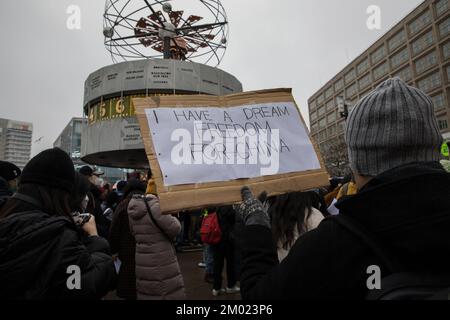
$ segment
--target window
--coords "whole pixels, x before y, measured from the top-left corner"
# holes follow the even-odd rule
[[[323,141],[326,140],[327,136],[327,133],[325,129],[324,131],[320,132],[319,135],[319,141]]]
[[[446,71],[447,69],[447,79],[450,80],[450,66],[447,66]]]
[[[411,80],[412,78],[412,71],[410,67],[408,65],[408,67],[403,69],[396,74],[395,77],[399,77],[400,78],[404,81],[407,82]]]
[[[450,17],[443,22],[439,25],[440,36],[443,37],[445,37],[450,31]]]
[[[319,108],[318,113],[318,117],[320,117],[324,115],[325,113],[325,106],[323,106]]]
[[[374,73],[374,79],[376,80],[382,77],[387,74],[389,70],[387,62],[384,63],[375,69],[374,70],[373,75]]]
[[[436,72],[430,76],[418,82],[418,87],[422,90],[426,92],[428,92],[434,89],[442,84],[441,77],[439,72]]]
[[[314,133],[318,131],[318,123],[314,123],[311,127],[311,132]]]
[[[363,92],[362,92],[359,94],[360,98],[361,99],[368,95],[368,94],[372,92],[372,89],[368,89],[370,90],[367,90]]]
[[[359,85],[360,89],[364,89],[365,88],[369,85],[370,85],[371,81],[371,77],[370,72],[369,74],[365,76],[359,80]]]
[[[384,45],[377,50],[371,55],[372,63],[375,64],[380,61],[385,57],[386,53],[386,51]]]
[[[406,34],[405,30],[402,30],[390,39],[388,43],[389,49],[391,51],[395,50],[397,48],[401,45],[406,41]]]
[[[409,57],[409,53],[408,48],[406,48],[401,51],[393,56],[391,59],[391,63],[393,68],[396,68],[407,61],[408,61]]]
[[[431,53],[422,58],[421,58],[415,62],[416,69],[417,73],[421,73],[438,63],[437,55],[435,51]]]
[[[310,104],[310,110],[315,110],[317,105],[316,106],[316,102],[314,99]]]
[[[325,93],[325,99],[326,99],[330,98],[333,94],[334,93],[333,91],[333,87],[331,87],[327,89]]]
[[[448,9],[449,5],[448,0],[440,0],[436,2],[436,12],[437,16],[440,16],[445,13]]]
[[[346,84],[350,83],[352,81],[356,78],[356,73],[354,69],[353,68],[350,72],[345,75],[345,80]]]
[[[336,112],[331,113],[333,114],[328,115],[327,120],[328,124],[334,123],[335,122],[337,118],[336,116]]]
[[[349,97],[351,97],[357,93],[357,85],[356,83],[347,88],[346,92],[346,96]]]
[[[326,126],[326,118],[322,118],[319,122],[319,130],[325,128]]]
[[[310,118],[312,122],[316,120],[317,120],[317,112],[312,112],[310,116]]]
[[[357,67],[357,71],[358,75],[360,75],[362,74],[369,69],[369,61],[370,60],[366,59],[364,61],[360,63]]]
[[[448,125],[448,120],[444,118],[439,118],[438,121],[439,129],[441,130],[445,130],[449,128]]]
[[[336,125],[332,125],[332,126],[328,128],[328,136],[330,137],[335,135],[336,133],[336,129],[337,131]]]
[[[344,132],[345,128],[345,122],[340,122],[338,125],[338,132],[340,133]]]
[[[412,44],[412,47],[414,55],[416,55],[424,50],[433,44],[433,35],[431,31],[421,37]]]
[[[317,99],[317,104],[320,105],[324,102],[324,98],[323,95],[320,95]]]
[[[326,105],[326,110],[327,112],[333,110],[335,107],[334,99],[330,100]]]
[[[443,55],[444,59],[448,59],[450,56],[450,42],[447,42],[447,43],[443,45]]]
[[[411,35],[413,35],[417,33],[421,30],[427,25],[431,23],[431,13],[428,9],[427,11],[415,20],[409,25],[409,30]]]
[[[335,86],[335,90],[336,92],[340,90],[344,87],[344,83],[343,79],[340,79],[340,80],[336,82]]]
[[[445,98],[443,93],[440,93],[440,94],[433,96],[432,99],[434,107],[435,110],[439,110],[445,108],[446,104]]]

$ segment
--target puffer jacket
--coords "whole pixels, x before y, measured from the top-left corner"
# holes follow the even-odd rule
[[[149,195],[145,198],[137,195],[131,199],[128,209],[129,221],[131,231],[136,241],[136,282],[137,296],[138,300],[182,300],[186,298],[184,284],[173,243],[176,237],[181,231],[181,225],[177,219],[169,215],[163,215],[160,209],[159,200],[155,196]],[[152,220],[145,205],[144,199],[146,199],[157,226]]]

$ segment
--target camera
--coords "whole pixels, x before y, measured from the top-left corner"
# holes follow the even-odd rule
[[[72,214],[73,219],[76,225],[81,227],[89,221],[91,217],[91,214],[85,213],[82,214],[78,212],[76,212]]]

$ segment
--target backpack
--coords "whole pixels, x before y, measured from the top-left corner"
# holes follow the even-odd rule
[[[200,231],[201,239],[203,243],[211,245],[215,245],[219,243],[222,238],[222,234],[217,213],[211,213],[206,216],[203,219]]]
[[[368,246],[371,250],[381,261],[387,270],[389,275],[381,279],[381,290],[370,290],[365,300],[394,300],[398,301],[411,300],[449,300],[450,296],[450,273],[445,275],[436,275],[406,272],[401,266],[388,252],[371,233],[358,223],[348,216],[341,215],[330,219],[334,219],[337,223],[355,236],[363,243]]]

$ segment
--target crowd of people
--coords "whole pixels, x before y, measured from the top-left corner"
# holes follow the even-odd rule
[[[386,81],[357,104],[347,120],[346,133],[352,175],[338,181],[333,179],[327,188],[294,192],[274,197],[264,193],[256,198],[248,188],[243,188],[241,204],[170,215],[162,215],[155,183],[150,171],[145,179],[132,178],[112,185],[100,183],[100,173],[87,166],[75,171],[72,161],[65,152],[57,148],[44,151],[32,159],[22,171],[12,163],[0,161],[0,299],[100,299],[115,289],[118,297],[128,300],[181,300],[187,298],[177,250],[185,242],[202,245],[204,258],[199,264],[205,271],[205,281],[211,284],[212,296],[241,293],[243,299],[364,299],[367,295],[368,266],[380,266],[383,277],[396,274],[447,275],[450,268],[448,233],[450,226],[450,176],[447,162],[439,152],[443,143],[430,97],[396,78]],[[67,283],[74,266],[79,270],[79,289],[74,291]],[[222,281],[225,268],[226,286]],[[450,282],[441,284],[450,288]]]

